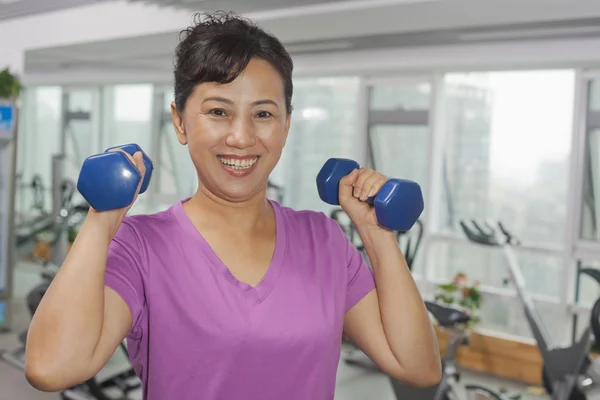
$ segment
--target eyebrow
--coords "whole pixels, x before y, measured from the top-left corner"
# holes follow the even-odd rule
[[[208,97],[203,100],[203,103],[210,101],[215,101],[225,103],[231,105],[235,103],[231,100],[223,97],[218,97],[212,96],[214,97]],[[254,106],[267,104],[271,104],[277,107],[278,107],[278,104],[274,101],[270,99],[262,99],[260,100],[255,101],[251,104]]]

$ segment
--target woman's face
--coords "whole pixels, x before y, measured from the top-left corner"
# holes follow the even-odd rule
[[[290,123],[290,116],[286,111],[283,80],[277,71],[266,61],[254,58],[239,77],[229,84],[203,83],[197,86],[187,102],[183,113],[179,114],[172,104],[173,120],[180,143],[188,145],[190,154],[197,171],[203,189],[224,200],[232,202],[241,202],[246,201],[258,195],[264,195],[269,175],[279,160],[286,141]]]

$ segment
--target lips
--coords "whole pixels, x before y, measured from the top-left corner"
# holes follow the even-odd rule
[[[255,165],[258,160],[258,156],[239,157],[225,156],[217,156],[217,157],[223,165],[231,169],[243,171],[251,168]]]

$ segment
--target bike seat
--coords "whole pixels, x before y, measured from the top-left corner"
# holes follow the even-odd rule
[[[451,328],[457,325],[464,324],[470,321],[471,317],[469,313],[463,310],[447,305],[443,305],[429,301],[425,301],[426,308],[433,316],[438,322],[440,326]]]

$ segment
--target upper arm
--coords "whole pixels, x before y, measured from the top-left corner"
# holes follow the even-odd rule
[[[344,323],[344,334],[376,364],[385,372],[393,376],[400,376],[401,368],[388,344],[384,329],[379,306],[379,301],[375,285],[374,277],[362,254],[340,230],[339,247],[344,258],[343,263],[347,269],[346,296]]]
[[[100,339],[94,352],[94,356],[92,361],[93,365],[94,375],[100,371],[112,356],[121,342],[122,342],[131,330],[133,318],[129,308],[127,304],[119,294],[110,287],[105,286],[104,291],[104,317],[102,331]]]
[[[117,347],[127,336],[137,339],[142,335],[142,325],[140,321],[146,311],[144,285],[145,267],[147,263],[143,245],[135,229],[128,222],[124,221],[111,243],[109,249],[105,274],[104,305],[104,320],[102,334],[95,352],[95,359],[102,367],[113,354]]]

